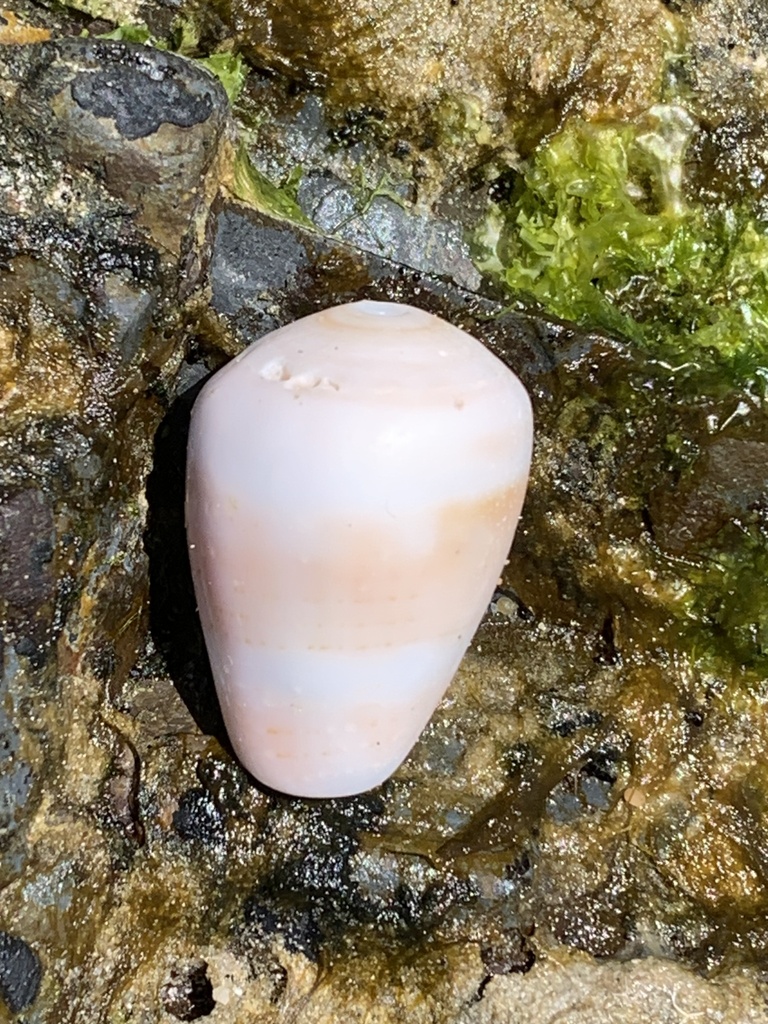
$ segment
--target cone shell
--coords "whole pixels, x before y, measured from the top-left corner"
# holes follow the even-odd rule
[[[406,757],[447,688],[489,602],[510,547],[524,497],[532,445],[530,401],[519,379],[473,337],[432,315],[406,305],[363,301],[317,313],[266,336],[217,373],[202,391],[194,407],[189,444],[186,515],[193,578],[215,682],[231,742],[243,765],[267,786],[308,798],[340,796],[364,791],[384,781]]]

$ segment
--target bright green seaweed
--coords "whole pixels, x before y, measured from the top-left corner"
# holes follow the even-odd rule
[[[502,276],[511,290],[534,298],[555,315],[625,336],[647,347],[661,359],[687,359],[729,366],[733,380],[753,386],[762,399],[768,383],[768,231],[744,208],[708,206],[685,197],[684,163],[692,126],[681,107],[661,106],[654,108],[648,125],[598,125],[576,122],[538,149],[505,203],[495,206],[478,238],[485,251],[484,267]]]
[[[502,279],[513,294],[537,301],[548,313],[625,338],[643,354],[650,373],[663,381],[671,402],[732,401],[740,435],[764,440],[768,396],[768,230],[750,210],[748,196],[740,206],[704,203],[686,193],[685,160],[695,126],[679,106],[658,106],[643,125],[573,123],[540,147],[517,176],[508,199],[495,205],[477,237],[484,254],[481,265]],[[717,668],[744,668],[764,678],[768,665],[768,513],[764,499],[740,514],[734,514],[715,533],[674,558],[658,552],[664,568],[685,583],[675,634],[701,665]],[[691,459],[682,471],[695,479],[701,468]],[[707,447],[707,437],[696,437],[691,445],[694,452]],[[666,446],[672,454],[681,438],[669,435]],[[711,428],[718,435],[725,424]]]

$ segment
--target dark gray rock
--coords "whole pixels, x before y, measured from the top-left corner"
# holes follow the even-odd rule
[[[416,270],[408,265],[293,225],[281,224],[239,203],[223,203],[218,207],[215,239],[211,261],[212,307],[233,326],[240,344],[252,343],[270,330],[335,303],[364,298],[411,302],[469,329],[514,368],[527,383],[551,370],[573,339],[573,332],[559,325],[511,311],[499,302],[448,282],[441,277]],[[581,346],[586,344],[583,334],[579,336]]]
[[[754,509],[768,507],[768,442],[732,437],[717,437],[703,451],[673,494],[662,489],[651,506],[659,542],[672,554],[679,554],[716,535],[720,529]]]
[[[103,66],[90,73],[80,73],[73,80],[71,86],[72,97],[78,105],[96,116],[113,120],[118,133],[131,141],[154,134],[163,123],[187,128],[207,120],[213,111],[212,86],[207,93],[198,88],[198,96],[193,92],[182,73],[183,68],[168,61],[160,62],[151,50],[152,58],[131,66],[117,60],[114,67]]]
[[[160,411],[147,388],[161,377],[182,312],[175,303],[193,287],[205,262],[205,227],[212,184],[207,180],[226,125],[227,101],[218,83],[199,66],[156,50],[116,42],[75,39],[0,50],[0,138],[2,145],[0,204],[0,360],[4,418],[0,433],[0,600],[7,630],[41,666],[76,599],[76,574],[97,534],[141,483],[141,465],[147,463],[152,431]],[[117,557],[107,542],[104,557]],[[134,600],[123,592],[129,609]]]
[[[23,939],[0,930],[0,994],[13,1014],[19,1013],[32,1005],[38,995],[43,973],[41,961],[33,949]]]
[[[32,768],[24,759],[21,753],[21,734],[18,726],[14,720],[17,714],[22,694],[23,674],[16,651],[0,637],[0,719],[0,843],[7,839],[20,825],[24,809],[31,793],[33,781]],[[15,648],[22,647],[20,641]],[[33,643],[32,652],[36,649]]]
[[[41,124],[49,122],[46,152],[39,155],[42,162],[58,154],[70,167],[68,203],[83,198],[84,179],[71,180],[72,169],[86,171],[104,183],[111,194],[129,203],[140,223],[164,249],[186,258],[183,292],[187,293],[196,284],[201,266],[193,251],[203,239],[210,182],[206,184],[227,122],[228,104],[223,90],[217,80],[199,65],[167,52],[113,40],[81,39],[46,43],[7,55],[5,77],[17,85],[10,111],[14,121],[14,132],[39,132]]]
[[[295,234],[250,218],[247,213],[230,208],[225,208],[219,213],[210,269],[213,308],[222,314],[233,315],[261,307],[265,318],[269,322],[267,307],[274,292],[286,289],[295,278],[300,268],[305,267],[308,260],[306,248]]]
[[[173,817],[174,829],[183,840],[195,840],[207,847],[219,848],[225,840],[225,829],[222,816],[212,796],[203,788],[195,787],[184,792],[179,801],[179,805]]]
[[[110,718],[109,700],[130,673],[145,636],[148,581],[143,494],[165,395],[180,363],[184,326],[206,263],[209,208],[219,183],[215,169],[228,120],[227,99],[217,82],[198,65],[156,50],[108,41],[71,40],[0,48],[0,618],[3,644],[0,689],[0,913],[6,932],[0,933],[0,993],[13,1014],[28,1008],[39,992],[42,960],[53,977],[51,1002],[40,1010],[40,1021],[101,1021],[105,997],[96,997],[96,1009],[83,1009],[73,981],[83,964],[80,943],[85,920],[102,914],[111,901],[116,871],[125,870],[144,838],[138,754]],[[80,807],[63,831],[59,827],[74,806]],[[38,820],[43,847],[33,831]]]
[[[325,234],[334,236],[368,252],[428,274],[453,280],[460,287],[476,289],[481,285],[481,276],[470,256],[461,223],[444,220],[431,213],[415,211],[402,201],[391,186],[385,190],[374,183],[363,187],[350,184],[330,174],[318,172],[303,176],[298,192],[298,202],[311,221]]]
[[[7,495],[0,503],[0,592],[8,605],[9,620],[13,627],[33,633],[32,615],[52,599],[55,592],[55,581],[51,565],[56,541],[52,509],[44,494],[39,489],[30,489]]]
[[[768,76],[765,54],[768,49],[768,13],[762,0],[705,0],[677,0],[677,6],[685,18],[689,35],[689,51],[685,60],[685,75],[688,86],[687,101],[699,122],[699,130],[693,141],[689,164],[694,182],[704,195],[713,199],[741,203],[748,197],[755,200],[763,218],[768,212],[766,185],[768,178],[768,152],[764,144],[768,125],[764,99]]]
[[[169,979],[163,986],[161,992],[161,999],[164,1010],[172,1016],[181,1021],[193,1021],[210,1015],[215,1008],[212,985],[207,975],[207,964],[201,960],[195,960],[189,963],[175,966],[171,971]]]

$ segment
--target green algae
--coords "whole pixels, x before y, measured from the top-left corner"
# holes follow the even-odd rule
[[[209,56],[199,58],[199,62],[216,76],[224,88],[230,103],[235,103],[241,93],[248,74],[248,70],[243,59],[240,55],[227,51],[215,52]]]
[[[637,342],[662,359],[688,357],[704,362],[712,361],[731,371],[734,382],[753,382],[760,396],[764,394],[768,359],[768,231],[747,206],[707,206],[685,196],[684,165],[692,124],[678,107],[657,107],[652,127],[575,122],[537,150],[526,169],[517,178],[509,198],[495,207],[478,240],[487,250],[482,266],[499,275],[511,290],[537,300],[551,313],[592,328],[601,328]]]
[[[128,22],[117,25],[113,30],[99,35],[100,38],[139,44],[148,44],[161,47],[155,39],[146,24],[142,22]]]
[[[707,465],[720,436],[754,444],[766,437],[766,385],[768,381],[768,230],[747,195],[737,204],[703,202],[687,187],[686,162],[694,124],[681,107],[659,105],[642,122],[593,124],[577,120],[537,149],[503,201],[495,203],[477,236],[483,268],[495,275],[516,298],[537,303],[549,313],[625,340],[643,363],[639,380],[609,381],[598,432],[608,443],[631,424],[653,420],[634,493],[639,498],[653,489],[651,466],[669,479],[666,516],[677,492],[694,491],[688,512],[695,519],[710,515],[712,525],[684,543],[657,543],[648,566],[677,582],[666,611],[674,622],[677,641],[703,666],[764,672],[768,666],[768,516],[759,486],[748,503],[729,491],[727,467]],[[583,395],[570,404],[590,423],[590,448],[598,443],[594,418]],[[684,407],[700,410],[695,423],[676,412]],[[560,424],[574,436],[584,436],[581,428]]]
[[[302,211],[292,194],[297,184],[297,175],[294,170],[283,186],[276,185],[254,165],[250,158],[245,144],[240,144],[235,158],[231,188],[234,196],[263,213],[306,227],[312,227],[311,222]]]

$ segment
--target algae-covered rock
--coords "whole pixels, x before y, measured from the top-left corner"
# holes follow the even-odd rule
[[[41,977],[41,965],[39,959],[32,949],[23,940],[4,932],[0,932],[0,993],[6,1004],[12,1013],[18,1013],[26,1009],[34,1002],[39,989]]]
[[[456,168],[503,144],[532,154],[524,166],[508,151],[496,165],[520,167],[492,187],[497,206],[528,218],[496,236],[501,261],[527,231],[537,259],[514,266],[565,282],[568,260],[547,276],[553,242],[535,229],[592,225],[606,210],[659,239],[707,198],[696,177],[669,173],[741,110],[751,127],[761,86],[759,10],[720,3],[639,4],[459,4],[252,5],[182,8],[177,17],[198,20],[194,46],[237,29],[237,43],[295,83],[254,74],[237,110],[248,128],[238,149],[222,89],[198,62],[117,40],[74,39],[0,49],[0,381],[0,591],[3,638],[0,686],[0,1015],[21,1012],[33,1024],[187,1020],[482,1024],[486,1021],[689,1021],[693,1015],[744,1024],[764,1015],[763,965],[768,948],[765,625],[758,613],[765,538],[765,427],[759,346],[745,360],[731,329],[759,292],[761,225],[754,211],[718,212],[747,239],[729,268],[732,295],[703,295],[714,258],[655,282],[646,264],[622,279],[575,273],[585,290],[536,295],[551,312],[457,286],[472,283],[459,233],[484,208],[486,171],[462,179],[454,207],[418,208],[419,187],[373,175],[378,138],[390,169],[393,146]],[[489,610],[446,698],[408,760],[379,791],[344,800],[306,802],[263,790],[232,758],[213,690],[190,582],[183,517],[185,444],[191,405],[208,374],[271,329],[328,305],[364,296],[414,302],[471,331],[522,376],[534,400],[538,433],[529,497],[515,546]],[[728,311],[723,356],[670,361],[654,330],[681,297],[703,322],[701,297]],[[605,153],[605,141],[632,147],[646,133],[640,177],[614,175],[591,206],[593,180],[547,177],[554,156]],[[89,12],[140,21],[171,42],[181,23],[167,6],[81,4]],[[657,100],[673,76],[693,89],[690,113],[673,103],[618,125]],[[562,197],[566,213],[583,200],[584,218],[557,220],[550,206]],[[621,322],[583,314],[622,300]],[[311,168],[277,189],[292,159]],[[61,11],[29,20],[62,31]],[[731,82],[737,72],[748,84],[741,109]],[[670,64],[670,40],[692,59]]]
[[[691,107],[701,125],[701,132],[695,143],[695,160],[692,171],[700,188],[715,196],[725,195],[733,202],[745,192],[764,192],[768,167],[768,158],[763,144],[766,128],[766,102],[768,98],[768,65],[765,54],[768,37],[768,23],[764,6],[758,2],[733,3],[726,0],[709,0],[707,4],[687,3],[682,5],[689,28],[691,41],[690,56],[686,69]]]
[[[658,94],[667,52],[671,48],[677,24],[664,5],[653,0],[628,6],[609,0],[585,4],[546,0],[423,3],[359,0],[326,4],[235,1],[225,6],[225,19],[233,25],[241,45],[259,61],[288,75],[313,84],[321,83],[335,108],[361,114],[414,136],[424,147],[449,144],[477,151],[478,146],[526,143],[556,128],[566,113],[631,115],[651,104]]]
[[[717,1018],[738,1020],[746,1024],[759,1022],[764,1011],[746,979],[736,975],[713,985],[681,970],[677,964],[641,961],[623,964],[600,964],[583,960],[558,958],[522,979],[500,977],[489,984],[479,1005],[467,1011],[460,1019],[462,1024],[481,1024],[513,1020],[522,1024],[555,1024],[564,1020],[571,1024],[605,1024],[620,1020],[627,1023],[668,1020],[680,1024],[695,1019]],[[563,973],[569,979],[567,989],[558,982]]]
[[[116,43],[72,41],[0,48],[0,134],[2,141],[0,205],[0,405],[2,409],[0,495],[3,644],[3,690],[0,822],[7,851],[2,863],[3,921],[37,972],[36,980],[3,982],[6,1004],[15,1012],[35,1001],[42,964],[44,1019],[65,1019],[63,1006],[80,998],[61,987],[82,956],[87,957],[110,893],[110,853],[141,843],[132,791],[136,773],[131,744],[105,714],[104,697],[132,667],[146,622],[147,561],[143,548],[143,489],[152,454],[152,438],[163,409],[157,396],[178,365],[176,345],[185,317],[184,301],[200,277],[210,178],[226,121],[224,94],[208,75],[176,58]],[[51,915],[58,915],[64,941],[52,940]]]

